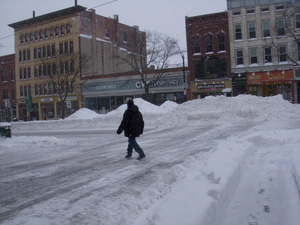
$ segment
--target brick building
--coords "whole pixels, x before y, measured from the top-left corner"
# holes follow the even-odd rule
[[[74,112],[83,106],[83,100],[81,86],[81,78],[96,75],[103,75],[131,71],[131,68],[115,55],[121,54],[130,57],[128,53],[121,48],[119,43],[126,45],[134,45],[136,37],[145,37],[145,33],[139,31],[137,26],[132,27],[119,23],[118,15],[113,18],[108,18],[96,15],[95,10],[88,10],[84,7],[77,5],[75,1],[75,6],[39,16],[34,13],[32,18],[8,25],[14,29],[15,34],[16,90],[17,117],[22,120],[33,119],[48,119],[61,118],[64,113],[64,108],[68,106],[68,114]],[[61,79],[59,83],[57,79]]]
[[[6,121],[4,122],[12,121],[16,116],[16,100],[15,79],[15,56],[16,55],[12,54],[11,55],[1,56],[0,59],[0,75],[1,73],[0,88],[1,91],[0,96],[0,122]]]
[[[231,81],[230,54],[229,34],[228,25],[228,16],[227,12],[222,12],[218,13],[190,17],[186,17],[187,52],[188,56],[188,63],[191,77],[190,86],[190,99],[201,98],[210,95],[218,95],[222,94],[231,95],[232,89]]]

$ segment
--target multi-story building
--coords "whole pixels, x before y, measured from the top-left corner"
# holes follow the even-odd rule
[[[0,59],[0,75],[1,73],[0,88],[1,91],[0,96],[0,122],[7,121],[5,122],[12,121],[16,116],[16,100],[15,79],[15,55],[13,54],[11,55],[1,56]]]
[[[232,90],[230,60],[230,46],[229,41],[228,18],[227,12],[217,13],[192,17],[186,17],[186,25],[187,47],[188,63],[190,71],[190,99],[201,98],[210,95],[227,95],[231,96]]]
[[[128,53],[118,44],[134,45],[135,41],[134,37],[145,37],[145,33],[139,31],[137,26],[132,27],[119,23],[118,15],[113,18],[107,18],[96,14],[94,10],[85,10],[87,8],[77,5],[75,1],[75,6],[40,16],[36,16],[33,12],[33,17],[29,19],[8,25],[14,29],[15,35],[16,89],[17,111],[17,117],[23,120],[60,118],[64,116],[64,109],[68,107],[68,113],[72,113],[79,108],[83,107],[83,100],[81,86],[81,78],[96,75],[101,75],[131,71],[131,67],[115,55],[121,54],[130,57]]]
[[[300,6],[300,2],[296,0],[265,0],[261,1],[251,0],[227,0],[229,19],[230,45],[231,47],[231,67],[233,74],[233,85],[237,87],[237,90],[243,89],[238,82],[234,82],[236,80],[243,79],[247,84],[247,93],[262,96],[270,96],[278,94],[282,94],[285,99],[294,102],[299,102],[299,93],[297,93],[297,88],[299,91],[299,82],[294,74],[295,69],[294,66],[300,60],[299,53],[300,48],[291,32],[299,30],[300,26],[300,9],[296,8]]]

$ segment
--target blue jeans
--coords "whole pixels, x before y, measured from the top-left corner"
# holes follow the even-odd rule
[[[129,137],[128,142],[128,147],[127,152],[128,154],[132,154],[133,148],[135,149],[135,150],[140,156],[144,154],[143,150],[142,149],[138,144],[136,141],[135,137]]]

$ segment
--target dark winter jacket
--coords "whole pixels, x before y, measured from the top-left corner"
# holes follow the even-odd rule
[[[143,132],[144,127],[144,123],[142,115],[139,110],[139,108],[135,105],[131,105],[131,107],[130,105],[124,113],[123,118],[123,119],[118,129],[117,133],[120,134],[124,129],[124,133],[126,137],[139,137]]]

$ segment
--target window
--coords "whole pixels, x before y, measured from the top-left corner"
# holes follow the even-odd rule
[[[38,41],[38,32],[35,32],[34,36],[34,40],[37,41]]]
[[[68,48],[69,43],[67,42],[65,42],[64,45],[64,53],[67,54],[68,54],[69,51]]]
[[[48,94],[51,95],[52,95],[52,84],[50,83],[48,83]]]
[[[62,55],[63,55],[63,43],[60,43],[59,46],[59,54]]]
[[[254,22],[250,22],[252,23],[248,23],[248,35],[249,39],[253,39],[256,38],[256,23]]]
[[[67,62],[65,62],[65,74],[69,74],[69,63]]]
[[[64,35],[65,33],[65,27],[63,25],[61,28],[61,35]]]
[[[255,13],[255,9],[247,9],[246,13],[247,11],[247,14],[250,14]]]
[[[19,79],[22,80],[23,78],[23,70],[21,68],[19,71]]]
[[[11,81],[14,81],[15,79],[15,74],[13,68],[10,73],[11,75]]]
[[[198,37],[194,37],[196,38],[193,38],[194,52],[195,53],[200,53],[200,38]]]
[[[26,61],[26,51],[24,49],[23,54],[23,62]]]
[[[2,71],[1,75],[2,77],[2,82],[7,82],[8,81],[8,77],[6,68],[3,68]]]
[[[236,65],[243,65],[244,64],[243,57],[243,50],[236,50]]]
[[[63,75],[64,73],[64,64],[62,63],[60,63],[60,75]]]
[[[51,57],[51,50],[50,46],[47,46],[47,57]]]
[[[242,25],[240,24],[236,24],[234,27],[235,36],[235,40],[241,40],[242,38]]]
[[[25,67],[23,70],[23,78],[26,79],[27,79],[27,69]]]
[[[250,48],[250,64],[257,64],[258,61],[257,56],[257,48]]]
[[[67,34],[70,34],[71,32],[71,25],[69,23],[67,26]]]
[[[267,63],[271,63],[272,61],[272,48],[270,47],[265,47],[264,50],[264,62]]]
[[[271,36],[270,21],[263,21],[262,24],[263,33],[263,37],[269,37]]]
[[[206,52],[212,52],[212,36],[208,35],[210,36],[206,36],[205,38],[206,46]]]
[[[28,79],[31,79],[31,68],[29,66],[27,69],[27,73]]]
[[[31,93],[31,86],[28,86],[27,88],[28,92],[28,96],[32,96]]]
[[[298,43],[298,61],[300,61],[300,43]]]
[[[56,37],[59,36],[59,27],[56,27],[55,30],[55,35]]]
[[[239,15],[241,15],[241,11],[234,11],[233,14],[234,16]]]
[[[46,77],[47,75],[47,69],[46,65],[43,65],[43,76]]]
[[[27,61],[30,61],[30,57],[31,59],[30,54],[30,50],[27,50]]]
[[[44,89],[43,87],[44,91],[44,95],[47,95],[48,94],[48,90],[46,89],[48,89],[48,85],[46,84],[44,84]]]
[[[52,57],[55,57],[55,50],[56,52],[55,48],[55,44],[53,44],[52,47]]]
[[[43,40],[43,31],[40,31],[40,35],[39,33],[40,36],[40,40]]]
[[[41,48],[38,48],[38,58],[41,59]]]
[[[46,47],[43,47],[42,50],[42,54],[43,58],[46,58]]]
[[[39,92],[38,85],[35,85],[35,96],[38,96],[39,94]]]
[[[30,42],[33,42],[33,33],[30,33]]]
[[[25,43],[28,43],[28,41],[29,37],[28,39],[28,34],[26,34],[25,37]]]
[[[75,73],[74,61],[73,59],[70,63],[70,71],[72,74]]]
[[[45,39],[48,39],[49,34],[49,30],[46,30],[45,33]]]
[[[24,38],[22,34],[20,37],[20,44],[23,44],[24,42]]]
[[[51,66],[50,63],[47,67],[48,77],[51,77]]]
[[[34,60],[38,59],[37,58],[37,49],[35,47],[34,52]]]
[[[24,95],[23,90],[23,86],[20,86],[20,96],[23,97]]]
[[[300,9],[297,9],[295,12],[295,26],[296,28],[300,28]]]
[[[54,64],[52,64],[52,75],[55,76],[56,74],[56,65]]]
[[[225,51],[225,35],[223,34],[218,34],[218,50],[221,51]]]
[[[39,86],[39,95],[43,95],[43,85],[41,83]]]
[[[27,86],[25,86],[23,87],[24,91],[24,97],[27,97]]]
[[[71,55],[74,51],[74,45],[73,41],[70,41],[70,53]]]
[[[269,11],[269,7],[262,7],[261,10],[261,12],[268,12]]]
[[[54,29],[52,29],[54,28],[50,29],[50,38],[53,38],[54,34]]]
[[[13,88],[11,91],[11,99],[14,100],[15,100],[15,92]]]
[[[109,28],[107,26],[105,29],[105,37],[108,38],[109,38]]]
[[[42,76],[42,66],[39,66],[39,78],[43,77]]]
[[[23,52],[19,51],[19,62],[22,62],[22,53]]]
[[[36,66],[34,69],[34,77],[37,78],[38,76],[38,68]]]
[[[127,33],[125,32],[123,32],[123,40],[126,44],[127,42]]]
[[[284,9],[284,5],[278,5],[274,8],[277,10],[283,10]]]
[[[278,50],[279,52],[279,62],[286,62],[287,60],[287,50],[286,46],[279,46]]]
[[[277,22],[277,34],[278,36],[282,36],[285,35],[285,20],[283,19],[278,19]]]

